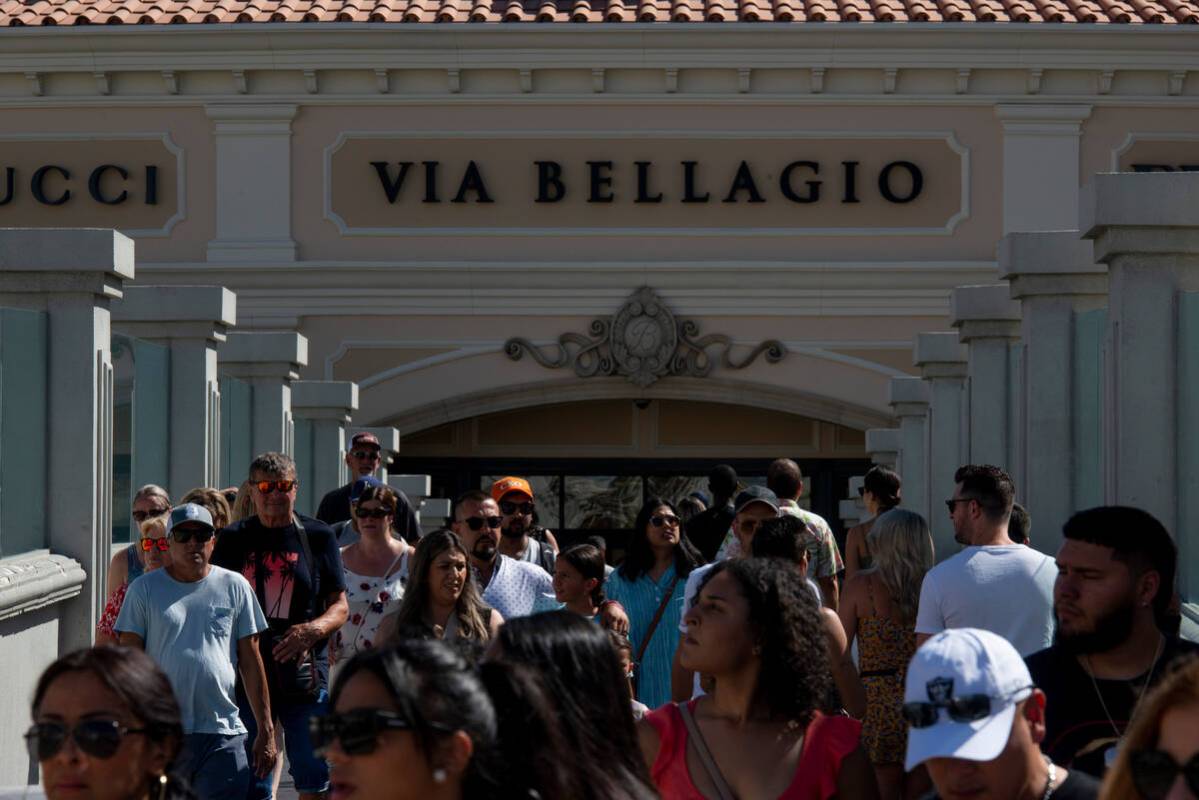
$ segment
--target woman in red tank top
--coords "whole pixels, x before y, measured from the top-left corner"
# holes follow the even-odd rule
[[[713,691],[684,705],[668,704],[649,714],[639,726],[640,743],[655,784],[664,800],[821,800],[836,797],[852,800],[876,800],[878,794],[873,771],[859,743],[860,723],[847,717],[823,715],[819,710],[831,681],[817,600],[794,569],[773,559],[748,559],[723,562],[711,571],[686,619],[688,633],[681,646],[682,666],[715,679]]]

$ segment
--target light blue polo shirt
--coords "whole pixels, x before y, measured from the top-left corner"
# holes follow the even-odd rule
[[[181,708],[184,733],[234,735],[247,733],[239,717],[235,694],[238,641],[267,629],[266,619],[247,580],[241,575],[213,565],[208,575],[198,582],[186,583],[173,579],[165,568],[147,573],[130,583],[114,630],[136,634],[145,642],[145,650],[166,674]]]

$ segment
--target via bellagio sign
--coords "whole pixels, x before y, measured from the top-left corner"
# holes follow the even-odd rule
[[[947,133],[879,135],[823,133],[818,137],[780,134],[614,134],[610,136],[515,133],[404,135],[368,132],[343,134],[325,153],[325,214],[344,235],[419,235],[425,233],[728,233],[948,233],[968,215],[969,153]]]

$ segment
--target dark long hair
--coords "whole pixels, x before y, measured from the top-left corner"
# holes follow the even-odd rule
[[[825,705],[831,689],[831,674],[819,604],[814,594],[792,565],[779,559],[750,558],[720,562],[708,572],[700,589],[722,572],[728,573],[748,603],[747,623],[753,628],[757,645],[762,649],[760,670],[755,692],[753,707],[772,718],[807,725],[814,712]]]
[[[446,737],[460,731],[470,737],[475,749],[463,780],[464,797],[491,797],[497,784],[490,770],[496,739],[497,722],[494,707],[477,673],[451,646],[437,640],[411,639],[392,646],[361,651],[349,660],[338,674],[330,695],[330,708],[335,705],[341,693],[355,674],[365,672],[375,676],[386,688],[401,715],[408,721],[422,754],[429,757]]]
[[[37,684],[31,705],[31,714],[36,718],[46,694],[55,681],[66,673],[89,672],[98,678],[125,706],[128,711],[146,731],[148,741],[161,743],[166,748],[168,781],[164,796],[170,800],[192,800],[194,796],[182,779],[175,775],[172,768],[182,746],[184,733],[180,708],[167,677],[152,659],[139,649],[111,646],[77,650],[54,661],[42,674]],[[158,797],[161,787],[157,776],[148,776],[146,784],[151,797]]]
[[[605,562],[602,552],[594,546],[589,544],[580,544],[568,548],[560,553],[556,558],[561,561],[565,561],[581,574],[584,579],[594,579],[598,582],[591,592],[592,603],[597,606],[603,603],[604,599],[603,585],[605,577]]]
[[[561,748],[563,764],[569,765],[567,790],[558,796],[589,800],[648,798],[655,796],[650,777],[641,757],[633,721],[627,680],[606,632],[593,622],[565,610],[514,619],[503,624],[498,635],[500,662],[533,668],[552,701],[559,730],[557,742],[537,742],[524,738],[522,748],[536,752],[551,747]]]
[[[667,507],[675,516],[679,516],[675,506],[668,500],[658,497],[651,497],[643,505],[637,514],[625,558],[618,570],[626,580],[635,581],[643,574],[647,574],[654,565],[654,555],[649,543],[647,531],[650,520],[658,508]],[[680,540],[674,551],[675,569],[680,579],[685,579],[692,570],[703,563],[703,557],[687,538],[680,525]]]
[[[409,569],[409,577],[402,603],[395,615],[394,631],[402,636],[425,627],[424,614],[429,604],[429,572],[436,559],[446,550],[456,550],[467,559],[468,571],[455,611],[458,622],[459,635],[465,638],[483,641],[489,638],[489,629],[484,618],[486,608],[469,573],[469,557],[457,534],[448,529],[437,529],[419,541],[412,554]]]

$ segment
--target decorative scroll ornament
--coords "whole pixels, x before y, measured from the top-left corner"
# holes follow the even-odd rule
[[[671,375],[707,377],[718,362],[727,369],[744,369],[762,356],[770,363],[778,363],[786,354],[786,347],[778,340],[763,341],[742,358],[734,358],[731,354],[733,339],[720,333],[699,337],[699,325],[694,320],[678,320],[651,288],[643,287],[636,291],[610,319],[595,319],[589,327],[589,335],[566,333],[560,336],[556,345],[538,346],[523,338],[511,338],[505,344],[505,353],[511,360],[520,360],[526,352],[541,366],[553,369],[570,367],[580,377],[623,375],[641,388],[648,387],[660,378]]]

